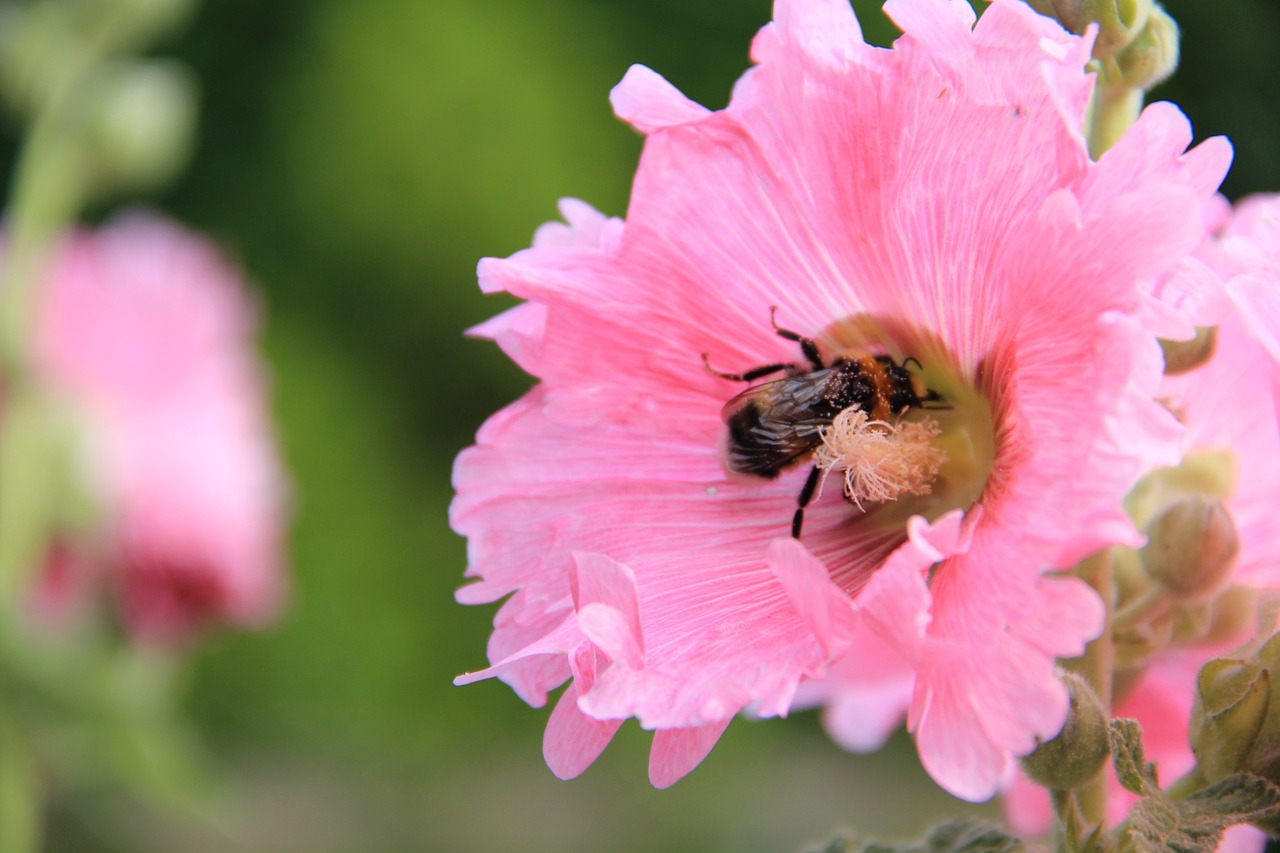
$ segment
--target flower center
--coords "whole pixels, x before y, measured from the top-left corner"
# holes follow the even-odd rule
[[[815,449],[815,463],[829,476],[833,471],[844,475],[844,494],[861,509],[864,503],[880,503],[865,519],[879,526],[900,526],[914,515],[922,515],[931,521],[956,508],[967,510],[981,498],[995,467],[997,443],[996,419],[990,401],[970,371],[962,369],[955,354],[935,333],[901,322],[861,315],[835,322],[816,337],[820,345],[830,352],[883,351],[900,364],[910,363],[914,381],[928,402],[896,413],[892,423],[850,408],[839,413],[822,433],[822,445]]]
[[[930,418],[918,422],[904,421],[895,424],[882,420],[874,420],[861,408],[851,407],[839,412],[830,425],[819,430],[822,443],[815,451],[815,463],[823,472],[823,484],[833,471],[843,472],[843,495],[863,510],[863,501],[876,502],[894,501],[902,494],[917,495],[928,494],[941,466],[947,459],[947,451],[932,444],[941,431],[936,421]]]

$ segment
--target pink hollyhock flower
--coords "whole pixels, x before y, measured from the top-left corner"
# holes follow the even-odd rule
[[[69,235],[57,248],[41,294],[33,345],[35,369],[42,382],[66,405],[78,423],[87,488],[106,519],[100,542],[73,555],[60,545],[41,586],[64,594],[99,577],[117,592],[124,622],[135,636],[152,639],[176,638],[213,618],[248,625],[262,622],[276,611],[283,588],[279,554],[284,486],[265,413],[262,374],[252,347],[255,318],[238,274],[226,264],[212,245],[155,216],[132,213],[97,231]]]
[[[1204,213],[1231,157],[1221,139],[1186,152],[1191,136],[1183,115],[1166,103],[1148,107],[1132,132],[1097,163],[1089,159],[1080,128],[1092,81],[1083,71],[1091,46],[1018,2],[997,0],[976,24],[969,4],[955,0],[890,0],[885,9],[906,32],[890,51],[867,45],[845,0],[779,0],[727,109],[713,113],[687,100],[650,70],[635,66],[612,94],[616,112],[647,136],[625,224],[572,201],[561,205],[567,224],[543,226],[528,251],[480,263],[481,289],[509,292],[528,301],[477,328],[542,382],[486,424],[456,464],[452,526],[468,537],[471,584],[457,594],[463,603],[503,602],[488,648],[491,666],[457,681],[499,676],[534,706],[569,680],[548,724],[543,754],[562,778],[582,772],[629,716],[655,732],[649,777],[665,787],[700,763],[735,713],[785,716],[804,682],[820,687],[834,665],[845,678],[819,702],[850,696],[841,742],[871,746],[907,711],[925,767],[950,792],[974,800],[992,797],[1015,757],[1061,729],[1068,702],[1054,659],[1078,654],[1103,626],[1098,597],[1078,579],[1049,574],[1108,544],[1141,541],[1119,504],[1142,468],[1176,460],[1178,424],[1153,398],[1162,372],[1158,346],[1141,324],[1187,274],[1186,258],[1204,238]],[[831,412],[806,434],[827,446],[824,488],[807,507],[800,538],[791,538],[792,516],[811,469],[801,429],[776,429],[815,385],[810,355],[850,373],[914,392],[911,409],[835,428]],[[799,376],[752,392],[762,425],[743,415],[729,438],[721,409],[747,386],[724,375],[787,363]],[[872,428],[892,443],[889,492],[860,492],[850,458]],[[726,473],[727,449],[750,459],[751,442],[797,455],[755,456],[759,476]],[[816,343],[815,354],[770,326],[771,307],[778,325]]]

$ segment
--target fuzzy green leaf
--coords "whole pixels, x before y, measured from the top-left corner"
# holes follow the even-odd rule
[[[937,825],[920,841],[897,844],[859,841],[856,837],[838,836],[824,846],[811,849],[805,853],[1024,853],[1025,847],[1022,841],[1002,828],[983,821],[971,819],[952,819]]]
[[[1182,801],[1171,801],[1161,792],[1145,797],[1135,805],[1130,817],[1130,840],[1134,850],[1140,853],[1167,851],[1179,853],[1210,853],[1216,849],[1224,831],[1233,825],[1247,822],[1269,830],[1280,824],[1280,788],[1262,778],[1245,773],[1236,773]]]
[[[864,846],[859,844],[854,837],[842,834],[835,837],[822,846],[808,848],[802,853],[860,853]]]
[[[1184,805],[1201,820],[1215,819],[1222,822],[1222,828],[1239,823],[1249,823],[1264,829],[1273,834],[1280,828],[1280,786],[1260,777],[1247,773],[1236,773],[1187,799]]]
[[[1130,792],[1141,795],[1157,789],[1155,782],[1155,765],[1146,762],[1141,739],[1142,731],[1141,725],[1134,719],[1116,719],[1111,722],[1108,734],[1117,777],[1123,787]]]

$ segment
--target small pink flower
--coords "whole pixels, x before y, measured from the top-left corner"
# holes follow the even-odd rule
[[[41,296],[34,339],[35,367],[40,380],[68,407],[78,424],[87,489],[106,519],[101,541],[77,560],[92,563],[118,594],[124,621],[133,635],[155,639],[176,638],[213,618],[249,625],[261,623],[276,611],[281,594],[280,547],[284,487],[267,420],[260,367],[252,348],[255,317],[240,279],[210,244],[153,215],[132,213],[98,231],[72,234],[57,248]]]
[[[542,382],[488,422],[455,467],[454,529],[469,537],[470,585],[457,594],[464,604],[501,600],[486,669],[458,681],[498,676],[534,706],[570,679],[549,722],[543,752],[557,775],[576,776],[598,756],[624,718],[656,731],[649,771],[655,785],[668,786],[699,763],[736,712],[783,717],[800,699],[842,709],[827,718],[842,744],[874,746],[907,711],[926,768],[947,790],[975,801],[993,796],[1013,759],[1059,731],[1068,705],[1054,659],[1078,654],[1103,626],[1097,596],[1078,580],[1049,574],[1108,544],[1140,542],[1119,502],[1144,467],[1176,459],[1179,426],[1153,398],[1162,372],[1159,349],[1143,323],[1148,314],[1180,316],[1164,292],[1190,292],[1186,259],[1205,236],[1205,211],[1231,157],[1221,139],[1184,154],[1191,137],[1184,117],[1167,103],[1148,107],[1132,133],[1097,163],[1088,158],[1080,128],[1092,81],[1083,71],[1091,46],[1018,2],[996,1],[978,23],[960,0],[891,0],[884,8],[906,32],[890,51],[866,45],[845,0],[779,0],[727,109],[713,113],[687,100],[653,72],[636,66],[613,92],[614,109],[647,137],[625,224],[572,201],[561,206],[568,225],[543,226],[529,251],[480,263],[481,287],[528,300],[477,328]],[[719,375],[775,363],[805,364],[799,345],[776,334],[768,319],[775,305],[778,325],[815,340],[826,364],[837,355],[869,351],[909,368],[945,405],[907,412],[903,435],[928,435],[947,460],[914,448],[893,500],[861,507],[841,494],[855,433],[836,433],[830,483],[808,507],[799,541],[788,534],[809,464],[797,464],[774,479],[725,474],[723,406],[746,386]]]

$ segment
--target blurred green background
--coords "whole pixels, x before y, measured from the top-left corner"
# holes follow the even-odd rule
[[[273,630],[254,635],[213,635],[194,661],[185,701],[220,776],[218,807],[208,821],[175,820],[111,792],[63,792],[51,805],[49,849],[59,851],[308,851],[789,851],[845,825],[888,836],[915,832],[923,814],[953,805],[924,780],[909,744],[901,737],[881,756],[850,757],[829,744],[810,713],[782,722],[736,722],[700,769],[669,791],[653,791],[645,780],[648,737],[629,723],[598,763],[576,782],[558,782],[544,766],[539,749],[547,710],[530,710],[498,681],[455,689],[453,676],[481,666],[493,608],[463,608],[452,601],[465,565],[464,543],[446,525],[451,462],[485,417],[518,396],[531,381],[487,343],[462,339],[462,331],[510,304],[477,293],[476,259],[522,249],[561,196],[579,196],[611,214],[623,214],[640,139],[612,117],[606,95],[633,61],[649,65],[708,107],[721,107],[746,64],[749,39],[770,17],[766,0],[210,0],[190,28],[159,50],[190,62],[203,84],[201,139],[189,171],[153,202],[220,240],[260,290],[276,421],[294,488],[292,609]],[[1272,0],[1170,0],[1165,5],[1184,29],[1184,65],[1156,95],[1180,102],[1201,136],[1226,132],[1238,151],[1227,194],[1280,188],[1276,91],[1280,73],[1280,7]],[[856,3],[869,39],[885,44],[895,32],[873,1]]]

